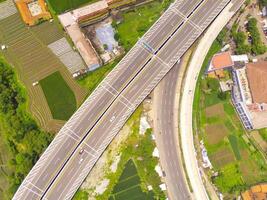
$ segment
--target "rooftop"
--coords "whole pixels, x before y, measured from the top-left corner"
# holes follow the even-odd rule
[[[265,61],[259,61],[261,62],[254,63],[250,63],[246,64],[247,70],[247,78],[249,83],[250,91],[251,89],[252,101],[255,103],[267,103],[267,86],[266,88],[267,82],[267,62]]]
[[[211,65],[210,70],[222,69],[224,68],[233,66],[234,64],[232,60],[231,55],[229,51],[226,52],[215,54],[211,61]]]

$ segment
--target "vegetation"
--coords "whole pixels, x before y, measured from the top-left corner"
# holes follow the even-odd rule
[[[225,198],[232,199],[238,195],[240,191],[256,183],[267,181],[267,169],[265,161],[262,155],[254,148],[252,143],[248,140],[245,140],[246,136],[246,132],[243,127],[237,115],[231,102],[229,93],[221,94],[219,87],[219,83],[217,79],[208,78],[201,76],[198,81],[195,95],[193,112],[194,120],[194,130],[203,141],[208,152],[209,157],[213,166],[214,171],[218,171],[218,176],[214,176],[211,171],[208,174],[211,178],[214,184],[218,187],[220,191],[224,193]],[[215,53],[220,50],[221,46],[219,41],[217,39],[213,44],[204,62],[202,69],[202,73],[204,72],[208,64],[208,62]]]
[[[266,128],[259,130],[259,132],[263,140],[267,142],[267,128]]]
[[[41,80],[40,83],[46,98],[53,117],[55,119],[64,120],[68,120],[71,115],[73,114],[76,109],[77,104],[76,102],[75,95],[62,77],[60,73],[61,72],[56,72]]]
[[[233,38],[236,45],[236,53],[239,54],[252,53],[256,55],[264,54],[266,51],[266,47],[262,41],[261,40],[260,34],[257,25],[257,20],[254,18],[250,18],[248,21],[247,29],[249,33],[249,37],[251,38],[251,44],[250,46],[248,42],[247,44],[248,38],[248,37],[246,33],[238,30],[238,24],[234,24],[231,31],[231,34]]]
[[[32,83],[39,81],[43,78],[59,70],[64,79],[73,91],[79,106],[86,96],[86,90],[84,89],[74,80],[64,64],[52,52],[47,46],[48,45],[64,37],[63,30],[58,28],[54,22],[45,22],[37,26],[29,28],[23,22],[19,13],[17,13],[9,17],[1,20],[0,21],[0,32],[2,43],[8,46],[9,51],[1,51],[9,63],[16,68],[20,79],[24,85],[28,93],[27,93],[29,100],[29,110],[33,115],[42,129],[54,132],[58,131],[58,127],[62,126],[64,123],[58,120],[53,120],[48,104],[44,99],[43,92],[38,86],[33,88]]]
[[[260,5],[261,7],[266,6],[267,6],[267,0],[259,0]]]
[[[118,39],[119,43],[128,51],[137,41],[148,29],[160,16],[163,10],[169,5],[170,1],[164,0],[166,1],[156,1],[135,9],[128,11],[127,11],[122,14],[123,18],[123,22],[119,24],[113,23],[113,27],[116,29],[115,38]]]
[[[49,144],[52,138],[50,134],[40,130],[35,122],[26,110],[27,103],[25,91],[19,83],[13,69],[6,62],[3,58],[0,58],[0,132],[3,143],[7,148],[7,155],[10,155],[6,164],[5,162],[6,167],[10,173],[8,176],[8,181],[9,189],[3,192],[4,196],[0,199],[10,199],[13,194],[24,178],[32,167],[34,163],[38,160],[39,156]]]
[[[130,159],[126,164],[124,170],[121,175],[118,182],[114,188],[112,194],[109,199],[112,200],[122,200],[126,199],[128,200],[141,199],[145,199],[149,200],[150,199],[154,199],[153,196],[153,192],[146,193],[142,191],[141,186],[140,187],[141,182],[135,165],[132,159]]]
[[[88,200],[89,195],[88,194],[87,192],[79,189],[76,193],[74,197],[73,196],[73,200]]]
[[[248,21],[248,26],[247,28],[251,36],[252,42],[251,46],[252,45],[251,49],[252,53],[256,54],[257,55],[264,54],[266,51],[266,47],[262,41],[261,40],[260,34],[257,25],[257,20],[254,18],[250,18]]]
[[[78,79],[78,81],[81,85],[86,87],[88,90],[90,95],[93,91],[106,76],[117,64],[119,59],[118,59],[114,61],[113,62],[99,68],[82,76]]]
[[[148,193],[147,185],[152,185],[154,195],[154,199],[165,199],[165,194],[160,190],[159,186],[161,182],[160,178],[154,169],[157,163],[159,162],[157,158],[151,156],[155,147],[155,143],[152,139],[152,130],[148,129],[144,135],[139,135],[139,129],[140,119],[142,111],[142,107],[139,107],[131,117],[126,124],[132,129],[130,135],[127,140],[121,146],[120,150],[121,156],[119,164],[117,169],[115,173],[108,171],[106,176],[110,181],[107,190],[101,195],[97,196],[97,200],[107,199],[113,194],[116,187],[115,186],[119,181],[120,176],[126,177],[127,173],[122,174],[124,170],[126,164],[131,158],[135,164],[139,176],[141,181],[140,185],[141,189],[144,193]],[[140,192],[139,188],[136,192]],[[131,180],[134,182],[135,180]]]
[[[65,1],[59,0],[48,0],[49,3],[53,9],[57,14],[59,14],[65,11],[74,9],[79,7],[85,4],[93,2],[93,0],[63,0]]]
[[[234,24],[231,31],[232,36],[236,45],[236,50],[235,50],[237,54],[243,54],[250,53],[251,49],[251,47],[246,43],[247,39],[247,37],[245,33],[246,32],[238,31],[238,24]]]

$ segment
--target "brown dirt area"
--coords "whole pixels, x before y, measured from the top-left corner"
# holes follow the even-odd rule
[[[222,124],[213,124],[211,125],[207,125],[205,129],[206,134],[208,143],[212,145],[212,144],[216,144],[222,140],[223,140],[224,137],[228,135],[228,131],[226,127]]]
[[[211,155],[210,158],[213,164],[219,168],[221,168],[230,163],[236,160],[235,159],[235,158],[232,152],[229,148],[225,148],[223,149],[222,149]]]
[[[216,104],[206,108],[205,110],[206,116],[207,117],[221,116],[224,115],[224,109],[223,104],[219,103],[221,104]]]

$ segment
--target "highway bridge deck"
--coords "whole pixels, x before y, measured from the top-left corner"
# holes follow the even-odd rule
[[[151,29],[139,41],[108,76],[103,81],[66,124],[65,124],[21,185],[13,199],[25,200],[32,199],[70,199],[73,195],[105,149],[135,109],[152,90],[171,68],[180,58],[200,35],[230,1],[226,0],[219,1],[215,0],[188,0],[178,1],[173,4],[170,7]],[[84,149],[84,153],[79,153],[80,149]]]

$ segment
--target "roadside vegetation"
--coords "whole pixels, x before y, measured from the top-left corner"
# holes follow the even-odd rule
[[[222,93],[220,90],[219,81],[216,79],[206,77],[204,73],[212,56],[222,48],[222,44],[221,39],[223,32],[222,32],[212,46],[207,55],[202,67],[202,74],[199,78],[197,85],[194,102],[194,110],[193,114],[194,118],[194,132],[200,140],[203,140],[213,167],[213,171],[218,172],[218,174],[209,171],[207,172],[212,181],[224,195],[225,199],[232,199],[239,195],[239,192],[257,183],[267,181],[267,169],[265,159],[250,140],[246,131],[243,127],[235,111],[230,98],[230,92]],[[225,77],[231,77],[230,72]]]
[[[157,0],[148,4],[122,13],[123,20],[122,23],[116,24],[115,20],[113,23],[113,27],[114,27],[116,31],[115,38],[118,40],[120,45],[122,45],[125,49],[127,52],[138,40],[148,29],[160,16],[164,10],[168,7],[170,1],[167,0],[163,1],[159,1]]]
[[[10,199],[24,178],[42,153],[51,141],[52,137],[50,134],[39,129],[36,123],[26,109],[27,107],[27,101],[25,89],[20,84],[14,71],[10,65],[1,57],[0,60],[0,126],[1,146],[0,144],[1,152],[1,168],[0,177],[6,179],[1,179],[0,192],[0,199]]]
[[[147,193],[143,192],[141,188],[141,182],[134,162],[131,158],[126,164],[124,169],[118,181],[118,182],[113,189],[112,193],[109,199],[110,200],[122,200],[129,199],[127,200],[134,199],[141,199],[152,200],[154,199],[154,195],[152,191],[151,191]]]
[[[148,129],[144,135],[140,135],[139,132],[140,119],[142,112],[142,107],[141,105],[130,118],[127,122],[127,126],[129,126],[131,131],[129,136],[125,142],[121,145],[118,153],[121,155],[119,163],[117,169],[115,173],[110,172],[109,170],[105,172],[106,174],[106,178],[110,180],[109,184],[106,190],[103,194],[96,197],[97,200],[108,199],[115,199],[121,199],[117,196],[118,190],[122,190],[120,192],[125,194],[127,197],[127,191],[134,187],[133,193],[126,198],[123,199],[131,199],[132,196],[138,194],[142,191],[143,195],[146,196],[151,197],[152,193],[148,191],[147,185],[151,185],[153,188],[153,193],[154,199],[165,199],[165,194],[160,190],[159,185],[162,183],[158,175],[154,169],[158,162],[158,158],[153,157],[152,154],[155,147],[155,143],[152,139],[152,130]],[[127,164],[129,161],[134,163],[136,167],[138,176],[136,174],[136,179],[140,176],[140,181],[136,182],[130,182],[129,186],[123,185],[123,189],[120,183],[124,178],[121,178],[121,176],[131,176],[123,171],[128,169]]]
[[[52,74],[41,80],[40,79],[40,84],[41,86],[49,106],[51,112],[54,119],[63,120],[68,120],[74,112],[76,110],[77,104],[75,96],[73,92],[69,86],[67,84],[61,75],[59,71],[57,71]]]

